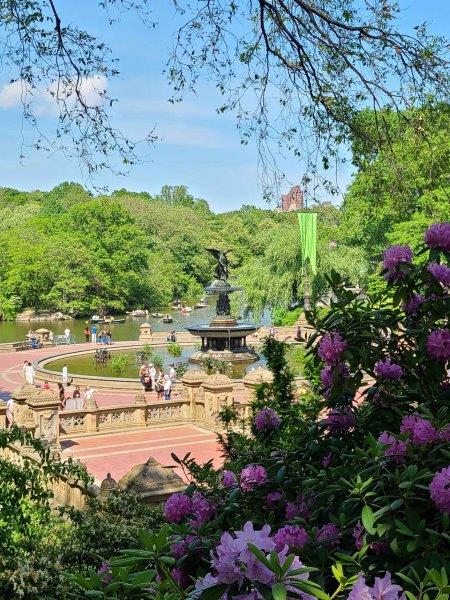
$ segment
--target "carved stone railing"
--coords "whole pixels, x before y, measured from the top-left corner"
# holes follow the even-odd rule
[[[138,395],[135,404],[106,408],[93,408],[85,410],[66,410],[60,411],[60,433],[61,437],[116,430],[123,430],[129,428],[144,428],[161,423],[187,421],[191,418],[189,399],[154,402],[148,404]]]

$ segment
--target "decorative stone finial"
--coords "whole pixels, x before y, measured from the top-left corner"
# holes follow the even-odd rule
[[[100,500],[106,500],[109,494],[113,491],[117,489],[118,485],[115,479],[112,478],[110,473],[107,473],[107,477],[101,482],[99,496]]]
[[[262,383],[270,383],[273,379],[273,375],[271,371],[261,366],[260,366],[255,369],[251,370],[250,372],[246,374],[243,380],[245,385],[245,383],[250,385],[254,385]]]

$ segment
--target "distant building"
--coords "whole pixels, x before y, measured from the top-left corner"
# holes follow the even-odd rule
[[[287,194],[282,195],[281,202],[281,206],[280,211],[283,212],[296,211],[300,210],[304,208],[304,194],[300,187],[297,185],[292,187]]]

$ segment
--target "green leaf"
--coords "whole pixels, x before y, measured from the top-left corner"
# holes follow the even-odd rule
[[[272,587],[272,595],[274,600],[286,600],[287,596],[287,590],[285,586],[279,583],[275,583]]]
[[[375,530],[374,525],[376,518],[371,508],[367,504],[362,508],[361,517],[362,523],[367,531],[371,534],[375,534]]]
[[[223,595],[228,585],[222,584],[221,585],[210,587],[203,591],[200,597],[203,600],[219,600]]]

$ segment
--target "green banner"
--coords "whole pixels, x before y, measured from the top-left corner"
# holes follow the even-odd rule
[[[316,257],[317,247],[317,214],[310,212],[297,212],[299,221],[302,252],[302,262],[304,267],[308,259],[313,274],[317,273]]]

